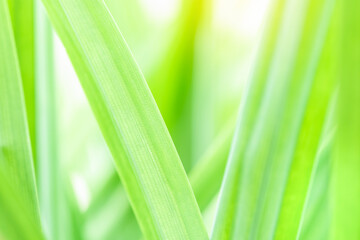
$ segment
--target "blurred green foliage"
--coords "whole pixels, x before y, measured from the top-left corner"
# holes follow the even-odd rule
[[[227,239],[360,239],[360,130],[360,69],[360,2],[353,0],[210,0],[93,0],[0,0],[0,239]]]

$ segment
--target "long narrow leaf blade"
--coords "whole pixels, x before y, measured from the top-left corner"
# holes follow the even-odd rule
[[[44,239],[42,233],[38,220],[34,219],[32,211],[33,209],[29,207],[27,202],[24,200],[22,192],[17,191],[10,183],[7,174],[1,168],[0,171],[0,235],[0,239],[24,239],[39,240]]]
[[[60,235],[66,233],[64,226],[60,221],[59,213],[63,195],[59,193],[60,177],[60,168],[59,159],[57,155],[56,113],[55,92],[55,82],[52,29],[43,6],[40,0],[35,0],[35,51],[36,55],[35,62],[35,68],[36,116],[36,157],[37,183],[41,218],[44,231],[47,237],[53,240],[61,239]]]
[[[333,206],[334,212],[332,226],[332,239],[360,239],[360,206],[359,204],[360,196],[360,114],[359,101],[360,103],[360,47],[359,43],[360,39],[360,1],[339,1],[337,8],[339,12],[339,31],[338,33],[341,38],[338,50],[340,51],[339,72],[340,80],[338,114],[337,120],[338,126],[337,139],[335,143],[335,148],[336,152],[333,169]]]
[[[166,53],[162,58],[161,63],[156,66],[150,77],[149,81],[151,89],[178,151],[185,169],[189,172],[195,161],[192,160],[194,152],[193,145],[194,140],[191,133],[193,126],[192,120],[194,111],[192,106],[194,87],[194,68],[195,54],[196,36],[202,20],[205,5],[205,1],[201,0],[184,0],[182,2],[177,31],[172,40]]]
[[[122,233],[118,239],[133,239],[137,238],[139,230],[133,214],[131,210],[128,202],[125,198],[123,188],[119,184],[118,176],[113,174],[106,182],[99,192],[95,195],[94,199],[86,213],[85,218],[89,223],[87,229],[91,230],[87,238],[102,239],[110,239],[115,238],[110,236],[117,236],[114,234]],[[217,138],[213,142],[194,167],[189,174],[189,180],[193,189],[197,202],[202,213],[204,212],[220,189],[221,181],[224,171],[232,137],[233,129],[235,125],[233,121],[229,121]],[[106,224],[106,229],[102,231],[93,227],[99,225],[106,215],[110,222]]]
[[[243,148],[250,136],[250,131],[245,129],[251,129],[253,128],[256,116],[256,109],[260,103],[260,99],[264,88],[266,76],[269,71],[269,67],[274,50],[281,20],[280,16],[284,8],[285,2],[284,0],[279,0],[274,7],[274,12],[270,17],[269,28],[266,34],[267,39],[263,46],[260,50],[261,56],[259,60],[256,73],[251,82],[251,88],[243,97],[240,107],[241,114],[236,125],[244,127],[240,137],[237,135],[238,129],[236,129],[234,139],[239,138],[236,145],[237,150]],[[240,173],[242,166],[241,160],[236,160],[233,152],[230,152],[230,154],[222,185],[221,193],[215,222],[211,238],[214,239],[230,239],[232,230],[231,225],[234,219],[236,198],[236,187],[240,177]]]
[[[4,207],[4,211],[12,211],[7,214],[0,213],[1,222],[6,222],[9,217],[15,218],[22,213],[22,208],[26,209],[28,219],[35,228],[38,228],[33,230],[39,232],[40,226],[33,165],[25,110],[20,71],[17,56],[7,0],[0,0],[0,50],[1,54],[0,59],[0,166],[2,177],[7,179],[0,182],[0,197],[2,201],[9,203],[12,207]],[[16,196],[15,202],[17,200],[21,201],[19,210],[10,203],[5,195],[7,189]],[[0,229],[0,234],[7,229]],[[19,231],[24,230],[19,225]],[[24,237],[27,237],[24,231]],[[8,186],[11,182],[11,187]]]
[[[201,212],[203,213],[217,194],[220,188],[221,182],[224,172],[235,123],[232,118],[216,138],[196,164],[189,174],[189,179]],[[86,213],[85,217],[86,221],[90,222],[91,236],[94,236],[93,226],[99,226],[99,222],[101,222],[105,214],[111,219],[110,223],[106,224],[106,236],[110,235],[115,236],[116,233],[123,232],[120,239],[130,239],[128,232],[131,230],[131,240],[138,234],[138,227],[128,202],[125,198],[122,186],[119,186],[120,182],[117,175],[114,174],[109,177],[104,185],[94,197],[92,202]],[[95,234],[103,234],[97,228]],[[119,201],[123,203],[119,206]],[[120,201],[124,198],[124,202]],[[114,212],[114,208],[117,210]]]
[[[34,160],[36,162],[35,133],[35,108],[34,69],[34,64],[35,60],[34,53],[34,0],[8,0],[15,41],[18,57],[23,87],[29,132]]]
[[[326,61],[325,68],[320,64],[326,39],[333,10],[334,2],[325,0],[305,1],[290,0],[286,1],[278,1],[277,11],[272,17],[273,21],[261,56],[256,66],[254,75],[241,106],[237,129],[228,163],[219,206],[218,213],[212,239],[232,239],[243,238],[266,239],[270,238],[283,239],[295,239],[297,235],[303,208],[310,180],[330,97],[333,92],[334,80],[330,73],[319,71],[328,67]]]
[[[333,150],[335,130],[333,122],[334,118],[333,113],[335,108],[335,104],[332,104],[330,112],[327,118],[328,123],[324,128],[324,135],[322,136],[321,145],[318,150],[312,178],[304,208],[301,223],[298,234],[297,239],[329,239],[330,233],[330,202],[330,191],[329,184],[330,186],[331,160]]]
[[[230,147],[235,125],[234,121],[231,119],[214,140],[210,145],[207,150],[195,165],[189,174],[189,180],[191,184],[193,190],[196,197],[197,202],[202,213],[208,206],[213,199],[219,191],[224,174],[226,163],[227,158],[229,153]]]
[[[146,238],[151,239],[207,239],[207,234],[196,201],[178,155],[154,100],[144,78],[106,6],[102,0],[89,1],[55,0],[43,0],[50,18],[67,50],[105,139],[114,158],[116,166],[129,198],[140,226]]]
[[[312,83],[309,89],[307,101],[295,149],[293,154],[288,176],[285,190],[283,194],[282,206],[278,217],[276,237],[280,239],[294,238],[298,235],[301,217],[304,211],[304,204],[311,185],[311,177],[316,170],[316,166],[317,152],[322,143],[321,139],[329,127],[327,126],[327,115],[331,115],[333,111],[333,97],[335,89],[335,71],[336,67],[332,51],[334,47],[334,24],[334,5],[335,1],[310,1],[305,24],[305,30],[303,34],[303,38],[304,44],[300,45],[300,49],[309,49],[308,56],[310,55],[308,68],[312,79]],[[305,41],[309,42],[308,46]]]

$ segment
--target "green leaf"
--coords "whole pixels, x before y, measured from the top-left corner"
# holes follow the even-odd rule
[[[12,22],[12,24],[17,51],[20,70],[23,87],[29,132],[34,159],[32,160],[36,161],[35,132],[35,84],[34,80],[35,76],[34,70],[35,70],[34,41],[34,0],[8,0]]]
[[[189,174],[189,179],[195,195],[198,204],[201,211],[203,212],[215,196],[219,191],[224,174],[225,170],[226,162],[229,152],[232,138],[235,126],[235,122],[231,119],[214,140],[202,157],[198,161],[193,168]]]
[[[322,144],[322,138],[329,128],[327,122],[332,120],[334,102],[334,98],[336,82],[336,61],[332,50],[336,47],[334,40],[336,36],[334,30],[335,23],[334,10],[335,0],[326,1],[313,1],[309,2],[309,8],[305,24],[305,29],[303,42],[312,41],[309,45],[309,68],[313,73],[312,78],[312,83],[307,101],[306,106],[299,133],[297,142],[287,180],[287,184],[283,196],[282,205],[277,225],[276,237],[280,239],[286,239],[294,237],[298,235],[301,217],[304,210],[304,205],[311,186],[311,180],[312,176],[316,170],[317,153]],[[299,49],[306,49],[303,43]]]
[[[240,104],[240,110],[241,114],[237,124],[238,128],[240,127],[245,128],[241,133],[241,138],[237,135],[239,131],[238,129],[235,132],[234,141],[236,141],[236,148],[232,147],[227,165],[227,169],[223,180],[218,209],[212,234],[212,239],[230,239],[231,235],[233,221],[235,217],[236,201],[237,203],[236,195],[237,187],[240,177],[240,173],[242,169],[242,160],[238,157],[234,156],[234,151],[238,149],[244,148],[246,143],[250,137],[251,130],[254,126],[256,118],[256,112],[261,99],[261,97],[265,87],[266,77],[269,71],[272,56],[274,52],[278,31],[281,21],[280,15],[284,8],[285,1],[277,1],[272,14],[269,19],[271,20],[265,36],[266,40],[263,47],[259,49],[260,56],[256,67],[256,71],[252,77],[251,86],[248,86]]]
[[[0,59],[0,167],[1,171],[0,190],[0,200],[4,205],[0,204],[2,209],[0,216],[1,225],[0,228],[0,234],[9,239],[13,239],[8,233],[8,227],[12,229],[18,229],[18,232],[13,234],[20,234],[26,239],[37,239],[33,236],[41,236],[39,215],[32,158],[26,116],[20,71],[15,46],[15,42],[13,34],[7,0],[0,0],[0,50],[1,54]],[[23,213],[26,220],[20,219]],[[15,222],[7,221],[11,218]],[[9,190],[9,196],[6,195]],[[9,226],[4,227],[4,224]]]
[[[60,235],[65,233],[64,223],[60,221],[59,213],[62,197],[59,189],[60,183],[60,168],[59,159],[57,155],[56,109],[55,98],[55,83],[52,29],[43,6],[40,0],[35,0],[35,37],[36,41],[35,50],[35,72],[36,76],[35,81],[36,103],[36,153],[37,183],[41,216],[44,232],[47,237],[53,240],[60,239]]]
[[[116,233],[122,232],[121,239],[133,239],[138,237],[137,225],[135,221],[128,202],[125,197],[124,192],[117,175],[112,174],[105,183],[95,195],[84,217],[90,226],[87,227],[89,233],[87,238],[98,236],[97,239],[106,239],[111,238],[106,236],[115,236]],[[213,142],[191,171],[189,175],[189,179],[198,203],[199,207],[202,212],[206,209],[211,201],[219,191],[224,172],[233,132],[235,119],[231,119],[223,128],[221,132]],[[108,219],[105,225],[101,225],[103,219]],[[100,225],[107,229],[100,230]],[[93,232],[96,228],[96,234]],[[132,229],[131,233],[128,229]]]
[[[334,79],[331,71],[326,72],[332,65],[326,60],[330,51],[323,51],[334,4],[332,0],[299,1],[295,0],[283,1],[279,0],[275,7],[259,58],[241,104],[237,128],[222,187],[217,216],[211,239],[232,239],[245,238],[266,239],[270,238],[283,239],[295,239],[297,235],[303,208],[307,193],[326,113],[330,97],[333,92]]]
[[[340,84],[339,95],[339,100],[337,112],[337,118],[338,130],[335,145],[335,151],[334,164],[332,170],[332,182],[333,186],[332,199],[334,199],[332,207],[333,211],[333,219],[331,227],[332,231],[332,239],[360,239],[360,207],[359,203],[360,195],[360,129],[360,111],[359,107],[360,97],[360,73],[359,69],[360,59],[360,48],[359,44],[360,38],[360,14],[359,16],[360,5],[360,1],[338,1],[337,9],[338,17],[338,36],[341,36],[338,48],[334,48],[334,54],[338,54],[339,60],[338,64],[339,68],[339,80]]]
[[[193,108],[194,76],[195,50],[197,32],[201,23],[205,2],[204,0],[184,0],[182,3],[177,30],[165,54],[162,58],[160,64],[152,70],[153,72],[150,77],[149,82],[151,89],[178,151],[186,171],[189,172],[193,164],[193,138],[192,133],[193,127]]]
[[[123,184],[126,190],[144,236],[149,239],[156,239],[160,238],[169,239],[207,239],[207,234],[197,204],[184,170],[152,95],[133,57],[106,6],[103,1],[43,0],[50,18],[68,53],[112,155]]]
[[[33,209],[29,206],[28,202],[24,201],[23,192],[18,191],[10,184],[8,174],[1,169],[0,170],[0,235],[0,239],[26,239],[39,240],[44,239],[41,230],[41,228],[39,224],[39,220],[34,218],[33,213]]]
[[[320,145],[317,152],[314,169],[307,197],[302,215],[302,217],[297,239],[329,239],[330,233],[331,212],[330,209],[330,184],[331,162],[333,150],[335,130],[334,123],[335,101],[333,101],[330,107],[329,114],[327,117],[327,122],[324,127],[324,130]]]

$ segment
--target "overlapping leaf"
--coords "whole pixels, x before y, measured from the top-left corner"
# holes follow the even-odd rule
[[[193,194],[180,160],[154,100],[141,73],[104,2],[99,0],[94,1],[44,0],[45,6],[55,28],[65,46],[106,141],[113,156],[118,171],[126,190],[138,221],[145,237],[149,239],[166,238],[191,239],[206,239],[207,235]]]
[[[0,50],[1,54],[0,61],[0,170],[0,204],[1,208],[0,221],[0,236],[11,239],[15,239],[20,237],[24,239],[41,239],[41,233],[34,173],[29,135],[27,124],[20,70],[19,67],[7,0],[0,0]]]
[[[316,154],[330,98],[333,92],[334,78],[328,70],[332,65],[328,63],[328,51],[324,49],[334,5],[334,1],[319,0],[315,1],[280,1],[276,5],[257,64],[241,105],[237,128],[223,184],[216,221],[212,237],[214,239],[232,239],[245,238],[265,239],[274,237],[278,239],[296,239]]]
[[[34,157],[34,161],[36,161],[35,124],[35,79],[34,81],[35,73],[35,55],[34,48],[35,42],[34,37],[34,7],[35,5],[33,0],[8,0],[14,35],[20,69],[21,76],[24,94],[28,126],[32,149],[32,153]]]

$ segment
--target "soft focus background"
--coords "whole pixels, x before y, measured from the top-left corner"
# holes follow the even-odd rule
[[[207,234],[213,239],[360,239],[360,108],[360,67],[360,0],[144,0],[0,0],[0,239],[149,239],[207,239]]]
[[[117,0],[105,0],[108,6],[142,71],[155,98],[187,172],[189,172],[196,162],[207,150],[216,137],[225,128],[233,128],[239,103],[241,98],[241,90],[251,71],[250,67],[256,53],[265,16],[269,7],[269,0],[215,0],[211,1],[197,0],[135,0],[131,1]],[[85,239],[105,239],[103,234],[112,234],[116,235],[116,231],[121,231],[116,224],[117,219],[129,209],[122,209],[121,202],[126,200],[124,190],[119,187],[119,180],[112,163],[111,157],[79,82],[60,40],[54,35],[54,51],[56,111],[57,118],[56,135],[59,148],[57,153],[64,178],[69,179],[75,201],[81,212],[86,212],[100,194],[106,204],[93,212],[96,217],[90,222],[80,223],[85,225]],[[210,206],[206,224],[211,227],[214,206]],[[104,190],[105,185],[107,194],[99,193]]]

